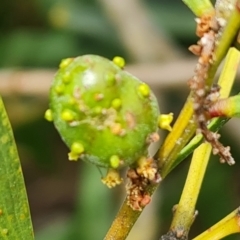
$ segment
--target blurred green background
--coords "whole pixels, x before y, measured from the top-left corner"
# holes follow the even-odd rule
[[[98,240],[103,238],[119,208],[124,196],[124,186],[111,190],[102,185],[100,180],[101,176],[97,168],[85,163],[70,163],[67,159],[67,150],[53,126],[43,119],[44,112],[48,107],[48,87],[61,59],[90,53],[112,58],[117,55],[123,56],[130,65],[129,69],[151,85],[158,98],[162,112],[173,112],[177,116],[188,93],[186,82],[191,76],[196,59],[192,59],[187,50],[188,46],[196,41],[194,16],[181,1],[171,0],[123,0],[119,1],[95,0],[2,0],[0,11],[0,93],[3,97],[12,123],[23,168],[37,240]],[[230,121],[222,132],[224,143],[231,144],[236,163],[234,167],[219,164],[218,159],[213,159],[210,163],[197,206],[199,214],[192,228],[190,239],[212,225],[238,206],[240,189],[239,178],[239,135],[234,130],[239,125],[239,121]],[[127,240],[152,240],[157,239],[168,230],[172,216],[172,206],[178,202],[184,183],[190,160],[186,160],[165,179],[154,196],[153,201],[146,209],[129,236]],[[238,235],[226,239],[240,239]],[[165,137],[166,133],[162,131],[161,138]]]

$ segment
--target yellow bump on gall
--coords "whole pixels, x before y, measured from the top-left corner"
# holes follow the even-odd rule
[[[117,110],[118,109],[121,107],[122,103],[121,99],[117,98],[116,98],[111,102],[111,106]]]
[[[113,59],[113,61],[118,67],[123,68],[125,66],[125,62],[124,58],[117,56],[116,55]]]
[[[64,85],[59,85],[55,87],[55,89],[56,93],[60,95],[61,94],[63,94],[64,90]]]
[[[66,58],[68,59],[63,59],[60,63],[59,68],[61,68],[62,69],[67,67],[73,60],[73,58]]]
[[[63,83],[67,84],[71,82],[71,77],[70,72],[65,72],[67,73],[64,73],[62,77]]]
[[[112,155],[110,158],[110,163],[111,167],[115,169],[119,167],[120,163],[120,158],[116,155]]]
[[[92,112],[94,115],[98,115],[102,113],[102,107],[101,106],[97,106],[93,108]]]
[[[71,146],[71,151],[68,153],[68,157],[70,161],[77,161],[82,153],[84,152],[84,148],[82,144],[79,142],[74,142]]]
[[[46,120],[50,122],[53,121],[52,110],[51,109],[47,109],[45,112],[44,117]]]
[[[84,152],[84,148],[82,144],[79,142],[74,142],[71,146],[71,152],[77,154],[82,154]]]
[[[0,209],[0,216],[3,215],[3,211],[4,210]]]
[[[61,119],[65,121],[70,122],[74,120],[74,116],[72,112],[72,111],[65,109],[67,110],[64,110],[61,114]]]
[[[173,113],[168,113],[170,114],[161,114],[158,119],[158,124],[161,129],[165,129],[169,131],[172,131],[172,127],[170,125],[173,120]]]
[[[120,176],[118,171],[115,169],[110,168],[107,173],[106,177],[105,177],[101,179],[102,183],[106,185],[108,188],[112,188],[116,186],[117,185],[121,184],[123,180]]]
[[[105,79],[106,82],[108,86],[113,86],[116,82],[115,74],[111,72],[110,72],[106,74]]]
[[[138,91],[142,96],[147,97],[150,95],[150,88],[147,84],[143,83],[139,85],[138,90]]]

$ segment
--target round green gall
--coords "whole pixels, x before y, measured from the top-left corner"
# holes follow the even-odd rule
[[[75,153],[76,154],[80,154],[84,152],[84,148],[82,144],[78,142],[74,142],[71,147],[71,152]]]
[[[138,90],[141,95],[145,97],[148,97],[150,95],[150,91],[151,91],[148,85],[144,83],[143,83],[139,85]]]
[[[111,155],[110,162],[111,167],[115,169],[119,167],[120,163],[120,159],[117,155],[113,155],[112,157]]]
[[[64,89],[65,89],[64,85],[60,84],[62,85],[57,85],[54,90],[55,90],[58,95],[60,95],[64,93]]]
[[[63,75],[62,80],[63,78],[63,83],[66,84],[70,83],[71,79],[70,73],[68,72],[67,72]]]
[[[44,116],[46,120],[50,122],[53,121],[53,118],[51,109],[47,109],[45,112],[45,115]]]
[[[121,107],[122,103],[121,99],[117,98],[116,98],[112,101],[111,106],[117,110],[118,109]]]
[[[64,110],[61,114],[61,119],[67,122],[70,122],[74,120],[74,116],[72,112],[69,110]]]
[[[63,69],[67,67],[73,60],[73,58],[66,58],[68,59],[63,59],[60,64],[59,67],[61,69]]]
[[[121,68],[123,68],[125,65],[125,61],[122,57],[116,56],[113,58],[113,62],[118,66]]]
[[[52,112],[53,123],[70,150],[69,159],[74,161],[80,159],[94,164],[98,166],[116,170],[123,166],[133,165],[142,156],[148,156],[148,148],[152,141],[147,141],[151,133],[157,132],[158,128],[158,117],[160,113],[157,101],[153,93],[147,85],[129,73],[123,70],[123,59],[118,57],[111,61],[105,58],[94,55],[84,55],[62,64],[55,76],[50,89],[50,108]],[[63,90],[61,94],[56,90],[57,86],[64,86]],[[66,75],[70,77],[67,84],[64,83]],[[80,144],[73,148],[76,143]]]

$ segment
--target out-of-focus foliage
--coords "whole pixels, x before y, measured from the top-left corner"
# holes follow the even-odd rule
[[[3,0],[1,4],[0,15],[1,19],[0,26],[0,50],[1,54],[0,63],[0,67],[17,67],[21,66],[28,67],[56,67],[60,59],[71,56],[76,56],[89,53],[102,55],[111,58],[115,55],[122,55],[128,57],[120,40],[116,29],[105,14],[101,5],[101,1],[93,0],[33,0],[29,1],[25,0]],[[153,1],[145,1],[149,8],[149,17],[152,18],[156,26],[158,25],[163,28],[166,33],[184,43],[191,41],[194,35],[194,21],[189,21],[193,15],[188,10],[181,2]],[[177,18],[177,22],[172,20]]]
[[[67,158],[67,150],[52,125],[42,120],[44,109],[47,109],[47,99],[38,99],[39,117],[36,121],[29,121],[24,124],[16,124],[14,130],[23,167],[33,218],[33,224],[36,230],[38,240],[55,240],[102,239],[119,207],[124,191],[121,187],[110,191],[103,186],[100,181],[101,175],[97,169],[84,163],[68,163]],[[29,67],[56,68],[62,58],[90,53],[97,54],[110,58],[116,55],[124,56],[129,64],[132,60],[121,41],[117,27],[112,24],[104,11],[100,0],[2,0],[0,10],[0,68],[13,67]],[[225,165],[221,165],[213,158],[197,207],[201,212],[192,228],[194,236],[214,223],[231,211],[237,206],[239,191],[238,186],[227,187],[238,177],[237,168],[230,168]],[[185,53],[188,45],[196,41],[194,16],[180,0],[141,0],[146,6],[153,24],[177,43]],[[159,194],[161,201],[153,212],[159,218],[157,223],[159,227],[156,231],[156,240],[160,235],[159,231],[166,232],[171,218],[171,208],[179,199],[188,168],[188,163],[183,163],[163,181]],[[179,102],[183,101],[178,90],[166,92],[168,106],[164,106],[169,112],[178,107]],[[9,112],[19,112],[18,104],[10,104],[16,96],[12,96],[6,102],[6,107]],[[152,215],[148,219],[144,219],[145,223],[154,226]],[[139,230],[142,236],[149,231],[142,227]],[[12,122],[17,122],[19,117],[15,114]],[[233,155],[237,156],[239,152],[233,147]],[[33,115],[32,104],[28,113]],[[214,196],[220,196],[216,204]],[[129,239],[138,239],[132,235]],[[25,99],[29,104],[31,99]],[[188,71],[191,76],[192,69]],[[20,102],[16,97],[15,101]]]

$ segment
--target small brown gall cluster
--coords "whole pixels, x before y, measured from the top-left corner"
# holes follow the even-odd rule
[[[138,166],[135,169],[131,168],[129,169],[127,174],[128,182],[126,186],[127,196],[127,203],[133,210],[140,211],[148,204],[150,203],[151,199],[150,195],[147,190],[147,187],[152,184],[155,184],[161,181],[161,178],[157,170],[157,166],[154,160],[151,158],[141,157],[138,162]]]

